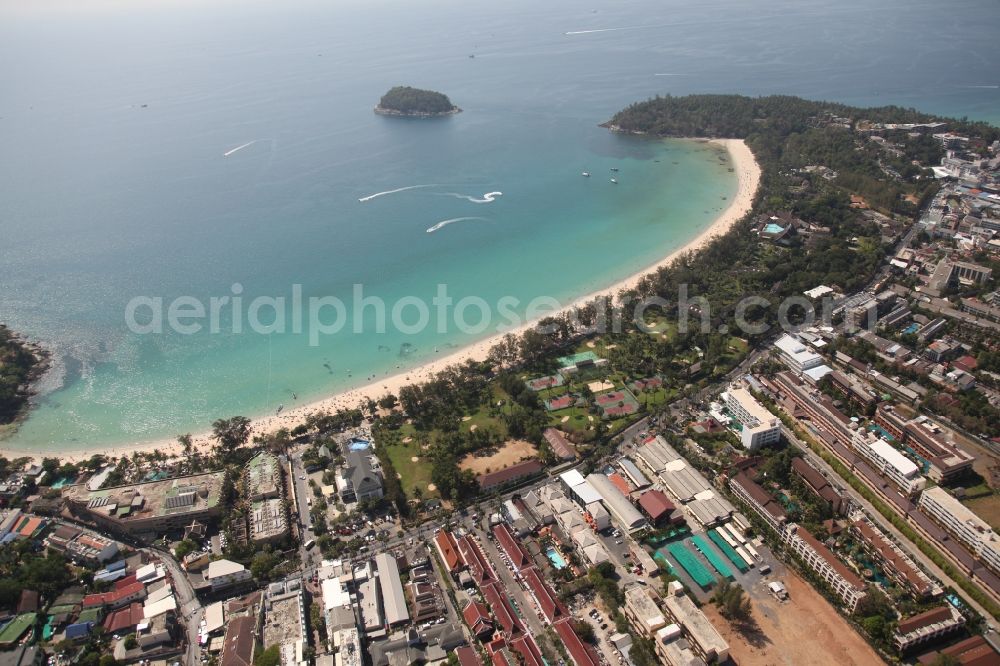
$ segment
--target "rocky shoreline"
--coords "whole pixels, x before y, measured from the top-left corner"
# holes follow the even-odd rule
[[[447,111],[441,112],[421,112],[413,111],[409,112],[385,108],[378,104],[374,109],[374,112],[379,115],[394,117],[403,117],[426,118],[443,117],[457,114],[462,112],[462,109],[456,106]]]

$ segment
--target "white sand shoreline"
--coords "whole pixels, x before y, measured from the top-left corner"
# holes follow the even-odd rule
[[[483,360],[498,340],[508,333],[519,334],[535,323],[531,322],[511,330],[495,334],[420,366],[326,398],[285,410],[281,414],[255,418],[252,422],[254,435],[273,432],[281,428],[291,429],[304,421],[308,414],[356,406],[367,397],[376,400],[388,393],[398,394],[403,386],[428,380],[447,366],[462,363],[468,360]],[[623,290],[634,288],[643,277],[667,265],[684,253],[698,251],[715,238],[724,234],[751,209],[760,181],[760,168],[745,141],[732,139],[714,139],[710,142],[726,147],[738,180],[737,192],[731,199],[729,205],[714,222],[688,243],[664,257],[659,261],[608,287],[586,295],[567,306],[566,310],[599,297],[612,297]],[[182,455],[182,447],[173,439],[159,439],[102,447],[98,445],[82,450],[37,449],[21,450],[0,443],[0,454],[10,458],[51,456],[74,462],[88,459],[95,454],[110,456],[130,455],[136,451],[160,451],[169,456]],[[205,450],[213,444],[208,431],[193,436],[194,447]]]

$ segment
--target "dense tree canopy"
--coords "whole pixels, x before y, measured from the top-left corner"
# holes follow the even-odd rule
[[[404,114],[443,114],[453,112],[457,110],[448,97],[442,93],[405,86],[397,86],[390,89],[380,100],[378,109],[384,111],[392,111]]]

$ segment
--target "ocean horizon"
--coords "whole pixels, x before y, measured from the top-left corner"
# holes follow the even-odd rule
[[[987,2],[961,2],[944,7],[898,2],[777,2],[760,11],[733,0],[707,8],[642,1],[591,11],[567,2],[478,6],[448,1],[420,7],[402,2],[258,5],[159,3],[140,10],[110,1],[93,11],[55,6],[0,8],[0,54],[22,66],[0,69],[0,140],[9,158],[0,163],[0,322],[53,351],[53,362],[31,414],[0,448],[28,451],[93,448],[204,431],[216,417],[260,415],[339,392],[423,363],[494,332],[430,331],[377,333],[369,310],[361,333],[345,332],[311,344],[308,332],[237,333],[224,312],[221,333],[138,335],[126,327],[127,305],[136,298],[209,300],[215,297],[336,297],[350,303],[356,285],[390,304],[412,296],[430,302],[443,283],[453,298],[518,299],[520,315],[532,299],[545,296],[566,304],[647,267],[698,235],[725,209],[737,183],[722,150],[710,144],[620,136],[598,126],[622,107],[656,94],[708,92],[797,95],[860,105],[900,104],[931,113],[1000,122],[1000,82],[960,59],[963,52],[989,63],[998,59],[994,16],[970,26],[951,17],[990,8]],[[445,92],[464,112],[447,118],[420,120],[380,117],[371,111],[381,95],[396,84]],[[936,33],[942,40],[930,45],[911,37]],[[875,11],[883,21],[857,21]]]

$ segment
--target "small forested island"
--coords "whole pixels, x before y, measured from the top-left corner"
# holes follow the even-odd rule
[[[425,90],[406,86],[397,86],[390,89],[380,100],[374,111],[381,115],[415,117],[434,117],[450,115],[461,112],[460,108],[452,104],[448,96],[436,91]]]

